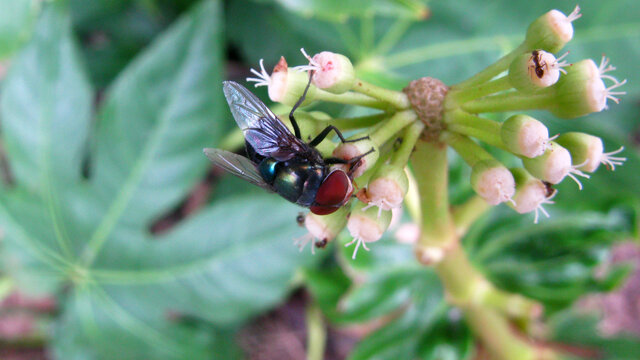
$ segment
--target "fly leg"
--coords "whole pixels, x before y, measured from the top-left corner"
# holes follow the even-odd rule
[[[340,131],[334,125],[329,125],[319,134],[312,140],[309,143],[310,146],[314,147],[324,140],[329,133],[333,130],[337,135],[340,139],[342,143],[346,143],[355,142],[362,140],[368,139],[370,138],[368,135],[360,138],[350,140],[346,140]]]
[[[347,173],[350,177],[361,164],[361,159],[375,151],[372,147],[369,151],[358,156],[352,158],[348,160],[333,157],[329,158],[323,160],[325,164],[344,164],[349,165],[349,169]]]
[[[300,129],[294,116],[294,113],[297,109],[304,101],[309,88],[311,84],[312,78],[315,70],[309,70],[309,79],[307,84],[304,90],[302,95],[294,105],[289,115],[289,118],[293,128],[294,128],[294,133],[297,138],[302,140]]]

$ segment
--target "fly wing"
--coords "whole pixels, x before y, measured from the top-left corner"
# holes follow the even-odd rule
[[[232,114],[238,125],[243,130],[256,127],[265,118],[277,118],[267,106],[245,87],[233,81],[223,81],[223,90]]]
[[[226,171],[232,174],[261,187],[269,191],[273,191],[272,187],[263,180],[256,168],[255,164],[247,158],[221,149],[205,148],[204,153],[212,162]]]
[[[266,157],[272,157],[280,161],[290,160],[295,154],[307,150],[307,145],[299,139],[295,137],[287,127],[268,109],[266,105],[247,89],[238,83],[226,80],[223,84],[223,90],[232,113],[238,125],[243,131],[246,139],[252,146],[257,153]]]

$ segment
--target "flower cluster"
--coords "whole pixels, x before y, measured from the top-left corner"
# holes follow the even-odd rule
[[[323,156],[347,159],[362,157],[352,172],[357,198],[335,213],[324,216],[308,214],[303,222],[318,245],[334,239],[345,226],[354,239],[346,245],[355,244],[353,257],[361,246],[367,250],[366,244],[380,239],[390,225],[392,210],[401,208],[409,190],[412,176],[408,163],[417,140],[444,143],[452,147],[471,168],[471,185],[475,192],[490,205],[505,203],[519,213],[534,213],[537,224],[540,212],[548,216],[542,205],[551,203],[557,191],[552,187],[569,176],[582,188],[578,177],[586,178],[603,163],[612,170],[626,159],[614,156],[623,149],[605,153],[601,138],[583,133],[573,132],[550,136],[547,128],[541,121],[524,114],[513,115],[501,123],[478,115],[483,113],[543,109],[561,118],[574,118],[607,109],[607,100],[618,102],[617,96],[625,93],[614,90],[625,83],[608,74],[613,68],[604,56],[598,66],[593,60],[583,60],[570,65],[565,59],[569,55],[555,56],[573,36],[572,22],[581,16],[577,7],[569,16],[553,9],[531,24],[521,45],[487,68],[464,82],[448,87],[435,79],[425,78],[414,81],[402,93],[375,86],[357,78],[353,65],[346,56],[325,51],[311,56],[301,49],[308,63],[297,67],[289,67],[283,56],[269,75],[260,60],[260,71],[251,70],[257,77],[246,79],[256,82],[256,86],[267,86],[270,99],[292,107],[299,100],[311,76],[311,83],[303,105],[324,101],[362,106],[380,110],[377,114],[353,118],[332,118],[324,113],[298,111],[297,115],[301,126],[313,132],[330,124],[344,131],[355,130],[351,139],[367,138],[358,142],[336,143],[328,139],[317,146]],[[509,168],[496,159],[476,141],[512,154],[521,159],[523,167]]]

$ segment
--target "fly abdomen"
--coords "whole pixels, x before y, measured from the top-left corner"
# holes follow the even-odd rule
[[[275,177],[273,183],[273,187],[278,194],[290,201],[306,207],[310,206],[313,202],[318,189],[322,181],[323,172],[321,166],[311,165],[307,163],[296,163],[284,162],[275,167]]]

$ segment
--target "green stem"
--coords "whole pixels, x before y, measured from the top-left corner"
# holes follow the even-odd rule
[[[514,334],[507,319],[500,314],[483,306],[479,305],[477,306],[469,306],[464,309],[467,321],[476,334],[483,342],[495,359],[504,360],[527,360],[542,359],[539,356],[539,350]]]
[[[425,126],[421,121],[416,121],[406,128],[404,133],[402,136],[402,142],[400,146],[393,154],[390,163],[392,164],[396,164],[403,167],[407,164],[412,153],[415,147],[417,141],[421,135],[423,130]]]
[[[399,17],[395,22],[386,32],[376,47],[373,53],[379,55],[387,53],[388,51],[396,45],[402,36],[407,30],[413,21],[402,17]]]
[[[485,292],[480,300],[481,303],[495,310],[508,317],[526,320],[537,318],[542,314],[543,309],[540,304],[530,299],[524,297],[518,294],[514,294],[503,291],[490,286],[488,290]]]
[[[485,118],[470,114],[460,110],[457,110],[452,112],[448,112],[444,119],[447,123],[447,130],[471,137],[473,137],[489,145],[503,149],[506,149],[501,137],[501,123]]]
[[[352,90],[356,92],[361,93],[385,102],[398,109],[407,109],[411,106],[407,95],[402,92],[391,90],[374,85],[359,79],[356,79],[354,86]]]
[[[446,290],[447,298],[450,302],[463,308],[470,326],[495,358],[501,360],[511,360],[516,359],[531,360],[548,350],[538,348],[519,337],[512,330],[506,317],[482,303],[484,299],[493,301],[497,299],[486,296],[492,287],[482,274],[474,269],[458,240],[462,237],[455,232],[448,202],[448,175],[447,150],[446,144],[419,142],[412,157],[412,163],[417,175],[418,186],[421,198],[422,234],[415,252],[422,263],[425,252],[435,247],[441,249],[440,258],[435,263],[435,268]],[[466,219],[470,221],[483,211],[473,200],[473,209]]]
[[[479,218],[489,210],[491,206],[483,199],[479,196],[475,195],[464,203],[453,208],[453,218],[457,234],[461,236],[466,233],[471,225]]]
[[[413,122],[417,119],[417,116],[413,110],[406,110],[395,114],[387,121],[379,124],[377,128],[370,134],[370,139],[379,147],[393,137],[397,133],[405,127]]]
[[[492,160],[493,158],[490,154],[479,145],[470,139],[468,137],[447,131],[442,133],[441,139],[451,146],[456,152],[469,166],[473,166],[478,162],[484,160]]]
[[[515,91],[514,91],[486,97],[470,101],[461,105],[462,109],[470,113],[484,113],[489,112],[493,113],[511,111],[539,109],[545,109],[552,106],[554,99],[553,94],[548,93],[533,95],[523,94]]]
[[[494,63],[470,78],[460,83],[453,86],[452,88],[459,89],[465,88],[480,84],[490,80],[507,69],[512,61],[520,54],[528,50],[527,44],[523,43],[506,55],[504,56]]]
[[[414,173],[416,174],[417,186],[420,197],[420,205],[422,217],[421,222],[421,236],[417,248],[442,247],[446,246],[456,238],[453,223],[449,209],[448,194],[448,175],[447,146],[443,143],[432,143],[419,141],[411,158]]]
[[[391,115],[387,113],[379,113],[377,114],[369,115],[357,117],[347,118],[334,118],[328,121],[326,125],[332,125],[336,127],[342,131],[358,129],[370,127],[375,125],[386,119],[388,119]]]
[[[462,103],[503,91],[513,88],[507,75],[488,82],[471,87],[464,88],[460,90],[453,91],[450,96],[453,96],[454,101],[458,103]]]
[[[312,302],[310,302],[306,309],[307,345],[307,360],[324,360],[324,355],[326,339],[326,331],[321,311],[319,307]]]
[[[390,110],[394,107],[388,103],[357,92],[348,92],[341,94],[335,94],[318,89],[315,94],[314,100],[338,103],[350,105],[360,106],[384,110]]]

